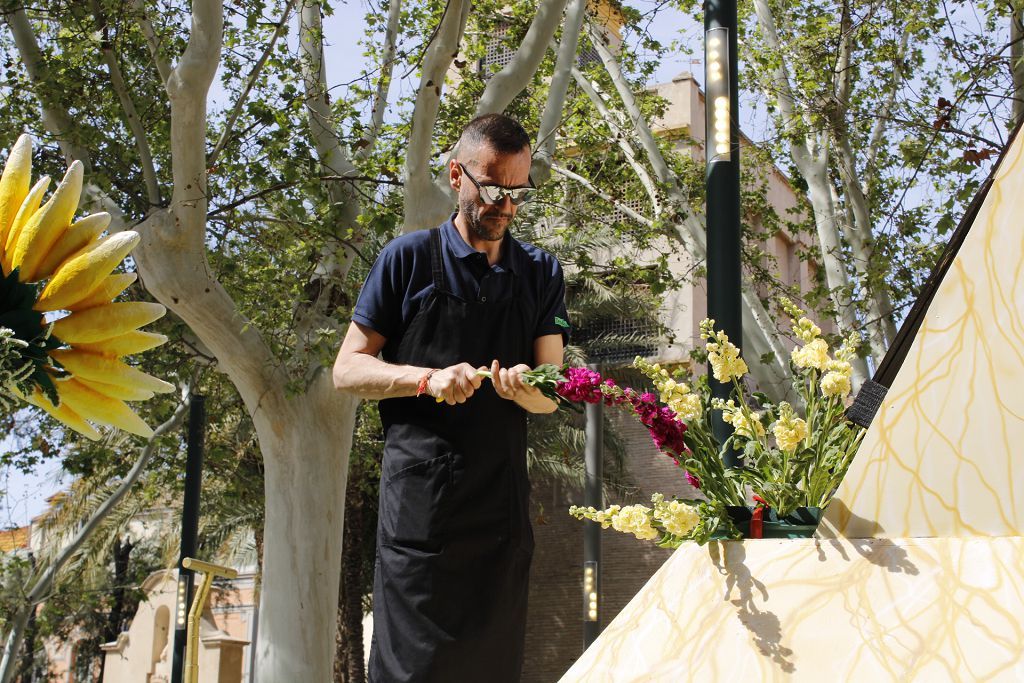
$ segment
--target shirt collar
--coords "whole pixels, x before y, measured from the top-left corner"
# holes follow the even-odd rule
[[[442,226],[442,234],[452,254],[457,258],[464,260],[476,254],[481,253],[472,248],[463,238],[454,225],[454,219],[457,213],[453,213]],[[515,272],[520,269],[522,257],[525,253],[518,241],[512,237],[511,233],[507,231],[503,239],[502,251],[497,266],[504,270]]]

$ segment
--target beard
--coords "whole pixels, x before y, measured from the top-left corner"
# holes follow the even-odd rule
[[[511,217],[507,214],[495,214],[494,217],[507,217],[509,221],[493,227],[488,227],[481,218],[479,204],[473,199],[468,199],[459,198],[459,210],[465,216],[467,225],[471,233],[480,239],[487,241],[498,241],[502,240],[511,222]]]

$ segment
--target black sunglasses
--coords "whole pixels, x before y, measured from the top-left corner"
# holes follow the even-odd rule
[[[493,184],[480,184],[461,162],[457,162],[462,171],[476,187],[483,202],[489,205],[498,204],[508,197],[513,205],[521,205],[530,200],[536,189],[533,185],[532,178],[529,178],[530,187],[510,188]]]

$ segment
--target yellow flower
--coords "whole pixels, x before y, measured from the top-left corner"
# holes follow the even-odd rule
[[[621,506],[613,505],[605,510],[598,510],[592,507],[587,507],[571,506],[569,510],[570,515],[578,519],[589,519],[601,524],[602,528],[606,529],[611,526],[613,517],[619,512]]]
[[[793,326],[793,332],[798,337],[806,344],[811,342],[819,337],[821,333],[821,329],[812,321],[805,317],[801,317]]]
[[[664,503],[664,495],[655,493],[651,498],[654,505],[653,517],[661,522],[667,532],[676,536],[686,536],[697,525],[699,518],[695,508],[685,503],[674,500],[668,503]]]
[[[829,361],[828,350],[828,344],[824,339],[818,338],[811,341],[802,347],[794,349],[791,353],[791,357],[795,365],[800,368],[812,368],[820,370],[824,370]]]
[[[660,398],[676,415],[682,422],[689,422],[700,417],[703,410],[699,395],[693,394],[689,386],[684,383],[679,383],[672,379],[667,379],[660,382],[655,382],[656,387],[660,392]]]
[[[855,356],[861,340],[860,334],[855,331],[850,333],[844,340],[836,354],[836,358],[841,361],[849,361]]]
[[[798,418],[789,403],[784,402],[780,404],[780,417],[773,427],[773,431],[779,448],[783,451],[792,452],[807,437],[808,429],[805,420]]]
[[[721,405],[723,421],[733,426],[736,435],[750,439],[759,438],[765,436],[765,429],[763,425],[760,421],[761,413],[757,412],[752,412],[749,419],[744,413],[741,407],[736,406],[733,400],[729,401]]]
[[[826,365],[825,370],[829,372],[837,372],[848,377],[852,376],[852,365],[848,362],[844,360],[830,360]]]
[[[631,533],[640,540],[655,540],[662,534],[651,524],[652,520],[651,510],[644,505],[629,505],[621,509],[611,520],[612,527],[616,530],[625,533]]]
[[[745,362],[740,357],[740,350],[729,339],[726,333],[714,330],[714,319],[706,319],[700,324],[701,338],[707,340],[705,347],[708,353],[708,361],[712,368],[712,374],[719,382],[728,382],[734,379],[739,379],[749,371]]]
[[[826,373],[822,379],[820,384],[823,395],[827,397],[833,397],[838,396],[844,399],[848,396],[851,390],[851,381],[849,375],[842,372],[835,371],[831,371]]]

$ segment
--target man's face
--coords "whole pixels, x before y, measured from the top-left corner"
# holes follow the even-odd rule
[[[501,154],[485,144],[469,150],[460,151],[458,161],[452,160],[450,168],[450,183],[458,192],[459,211],[464,217],[471,233],[480,239],[491,241],[502,240],[518,209],[507,196],[496,204],[485,204],[476,186],[458,165],[460,161],[481,185],[497,185],[509,188],[525,187],[529,185],[529,177],[532,159],[529,148],[525,147],[519,152],[511,154]]]

